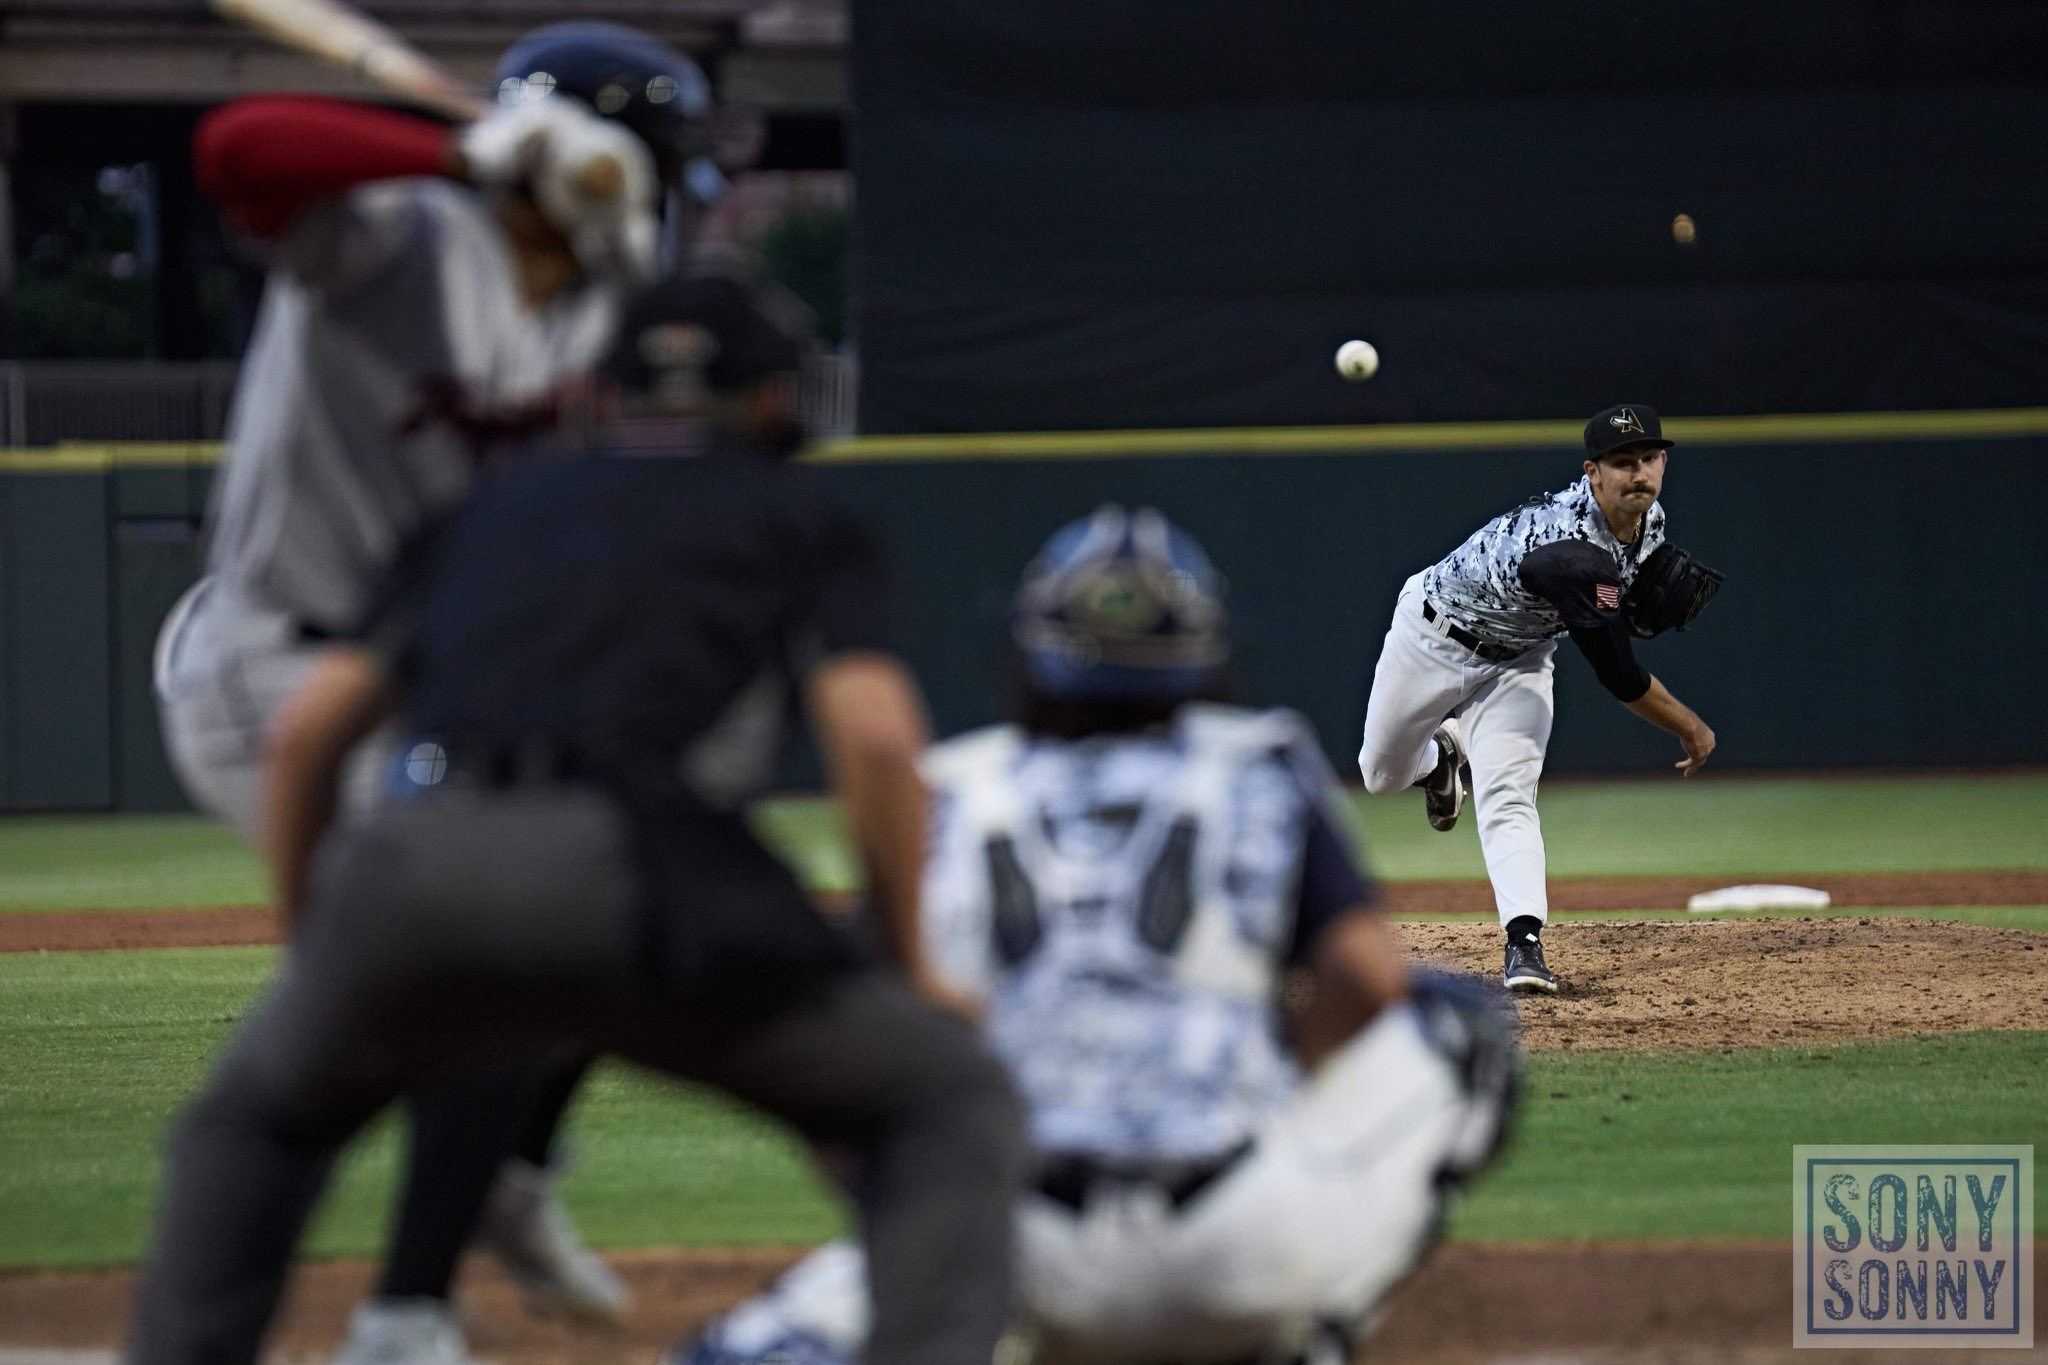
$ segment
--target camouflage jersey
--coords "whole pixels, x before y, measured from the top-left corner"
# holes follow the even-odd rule
[[[925,766],[937,798],[924,895],[927,944],[936,970],[958,990],[988,1000],[987,1031],[1029,1105],[1033,1141],[1041,1152],[1135,1161],[1204,1159],[1232,1150],[1295,1091],[1298,1075],[1277,1027],[1279,986],[1289,965],[1304,960],[1324,925],[1371,897],[1342,831],[1335,782],[1306,723],[1292,712],[1190,704],[1159,732],[1069,741],[1032,738],[1009,726],[974,732],[934,749]]]
[[[1486,641],[1521,648],[1533,647],[1564,633],[1567,627],[1554,593],[1543,596],[1532,590],[1523,566],[1533,551],[1570,541],[1585,542],[1613,557],[1620,595],[1632,585],[1638,566],[1665,538],[1665,514],[1660,504],[1651,504],[1635,544],[1624,545],[1614,537],[1585,477],[1563,490],[1534,497],[1482,526],[1452,552],[1423,573],[1423,596],[1452,622]],[[1601,604],[1612,611],[1619,605],[1619,598]]]

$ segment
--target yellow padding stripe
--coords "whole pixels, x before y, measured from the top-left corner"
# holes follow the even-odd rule
[[[862,437],[827,443],[809,453],[814,461],[840,463],[999,459],[1014,460],[1222,454],[1327,454],[1575,447],[1581,443],[1582,421],[1503,421],[1327,427],[1139,430]],[[1714,446],[1831,442],[2006,438],[2048,435],[2048,408],[1772,415],[1667,419],[1664,432],[1675,441]]]
[[[1348,426],[1082,431],[859,437],[823,443],[807,452],[805,459],[818,463],[945,462],[1267,454],[1331,454],[1573,448],[1580,442],[1581,422],[1548,420]],[[1719,447],[1782,444],[2021,438],[2048,435],[2048,408],[1670,418],[1665,433],[1680,443]],[[118,468],[164,468],[213,464],[221,457],[219,443],[77,442],[44,449],[0,450],[0,473],[96,473]]]
[[[116,468],[167,468],[211,465],[218,462],[222,448],[219,443],[66,443],[55,447],[0,450],[0,472],[74,474],[107,472]]]

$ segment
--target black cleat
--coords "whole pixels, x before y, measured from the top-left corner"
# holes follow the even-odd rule
[[[1427,819],[1432,829],[1442,832],[1450,831],[1457,822],[1468,792],[1463,773],[1467,760],[1463,746],[1455,731],[1448,725],[1438,727],[1434,735],[1439,757],[1436,767],[1419,785],[1424,789]]]
[[[1557,993],[1559,989],[1558,979],[1545,963],[1539,933],[1524,930],[1519,934],[1510,933],[1505,946],[1504,987],[1512,993]]]

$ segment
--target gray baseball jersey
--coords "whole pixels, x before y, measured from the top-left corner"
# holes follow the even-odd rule
[[[1531,590],[1522,573],[1524,561],[1538,548],[1567,541],[1583,541],[1614,556],[1621,594],[1633,584],[1638,565],[1665,539],[1665,514],[1660,503],[1650,506],[1635,544],[1624,545],[1612,534],[1585,477],[1557,493],[1539,495],[1485,524],[1452,552],[1423,573],[1423,594],[1454,623],[1487,641],[1530,648],[1565,632],[1567,625],[1556,602]],[[1619,608],[1619,595],[1608,609]]]
[[[610,333],[612,307],[608,290],[575,290],[537,309],[524,303],[512,249],[483,199],[465,187],[439,179],[371,183],[314,210],[283,239],[237,391],[210,528],[209,573],[303,623],[333,631],[353,625],[373,581],[420,522],[464,496],[479,461],[554,423],[562,384],[589,363]]]

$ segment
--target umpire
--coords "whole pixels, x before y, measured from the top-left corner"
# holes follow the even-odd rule
[[[917,686],[889,651],[878,544],[778,457],[795,448],[794,379],[806,342],[732,279],[707,277],[658,285],[631,303],[610,362],[626,414],[591,456],[517,464],[405,557],[357,640],[324,656],[278,722],[266,787],[266,828],[285,912],[297,925],[287,969],[238,1033],[171,1139],[156,1227],[131,1327],[131,1359],[141,1365],[254,1362],[300,1232],[341,1147],[381,1109],[422,1078],[575,1043],[727,1090],[859,1160],[852,1185],[871,1262],[875,1323],[867,1361],[943,1365],[989,1359],[1009,1307],[1011,1206],[1022,1180],[1021,1118],[1013,1092],[966,1022],[933,1002],[916,922],[927,796],[914,767],[927,735]],[[773,753],[780,698],[800,698],[869,871],[874,906],[901,973],[857,962],[738,812]],[[414,793],[329,829],[342,755],[390,714],[407,729],[404,766]]]

